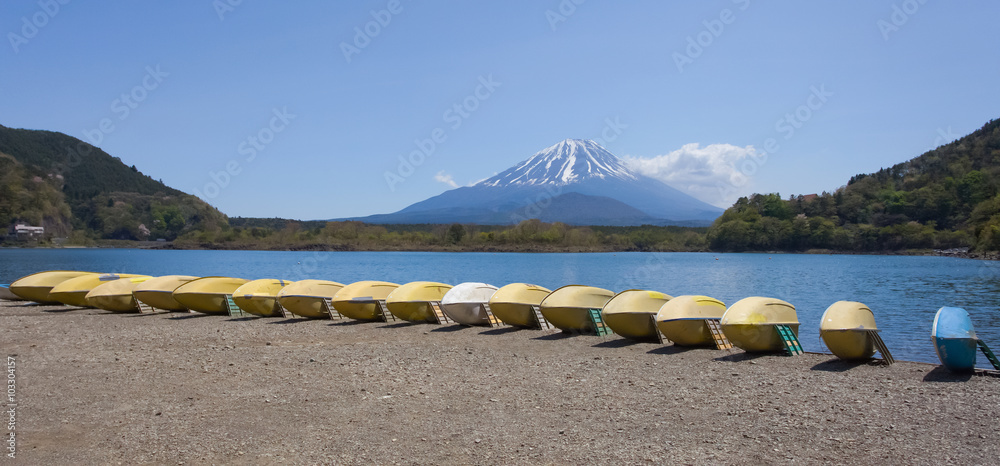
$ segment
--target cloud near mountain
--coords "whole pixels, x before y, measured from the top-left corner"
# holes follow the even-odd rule
[[[751,180],[742,177],[739,167],[742,162],[757,154],[757,150],[752,146],[741,147],[728,144],[711,144],[701,147],[699,143],[689,143],[670,153],[647,158],[628,156],[622,158],[624,165],[636,172],[663,182],[698,199],[713,205],[723,207],[731,205],[742,195],[752,191]],[[718,186],[736,183],[737,189],[725,192]]]
[[[448,174],[444,171],[440,171],[434,176],[434,180],[437,182],[443,183],[453,188],[456,188],[460,186],[454,181],[452,174]]]

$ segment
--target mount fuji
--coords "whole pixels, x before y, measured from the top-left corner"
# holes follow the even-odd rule
[[[356,219],[372,223],[454,223],[509,224],[533,218],[548,222],[561,222],[577,225],[708,225],[724,210],[698,200],[655,179],[638,174],[625,167],[619,159],[594,141],[568,139],[543,150],[503,172],[469,186],[456,188],[409,206],[395,213],[375,215]]]

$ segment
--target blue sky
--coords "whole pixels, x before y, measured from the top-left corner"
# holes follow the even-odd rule
[[[804,194],[837,189],[851,176],[901,162],[977,128],[1000,115],[999,3],[989,2],[948,3],[938,0],[815,2],[723,0],[695,2],[556,0],[485,2],[438,1],[266,2],[253,0],[101,1],[41,0],[0,4],[0,27],[7,41],[0,48],[0,125],[58,131],[87,140],[174,188],[200,195],[228,215],[320,219],[392,212],[445,190],[486,178],[565,138],[596,139],[635,168],[714,204],[727,206],[737,196],[757,192]]]

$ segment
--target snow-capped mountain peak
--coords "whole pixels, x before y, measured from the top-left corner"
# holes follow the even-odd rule
[[[565,185],[595,178],[603,179],[612,178],[628,181],[638,180],[637,176],[623,165],[619,159],[597,143],[591,140],[567,139],[536,153],[530,158],[501,173],[473,185],[490,187],[525,185]]]

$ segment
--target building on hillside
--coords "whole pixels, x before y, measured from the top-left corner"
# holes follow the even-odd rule
[[[31,226],[23,224],[16,224],[14,227],[14,233],[17,238],[35,238],[40,237],[44,235],[45,231],[44,227],[38,226]]]

